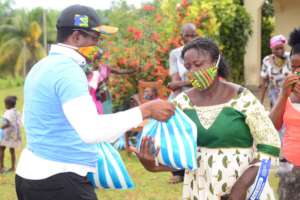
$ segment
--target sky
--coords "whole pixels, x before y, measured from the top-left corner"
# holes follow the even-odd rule
[[[31,9],[37,7],[42,7],[46,9],[54,9],[61,10],[69,5],[78,4],[86,5],[92,7],[96,9],[100,9],[105,10],[103,9],[108,9],[111,7],[113,0],[13,0],[16,2],[15,3],[13,7],[18,8],[22,8]],[[139,7],[140,6],[142,2],[147,2],[150,0],[127,0],[128,5],[133,5],[137,7]]]

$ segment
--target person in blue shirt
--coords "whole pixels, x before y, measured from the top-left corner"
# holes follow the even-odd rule
[[[49,55],[33,66],[26,78],[24,88],[24,124],[27,140],[27,144],[19,159],[15,179],[17,196],[19,200],[65,200],[69,199],[76,200],[96,200],[97,198],[93,188],[86,178],[88,172],[95,172],[96,162],[96,143],[105,141],[110,142],[123,135],[126,131],[139,125],[146,118],[153,118],[158,120],[165,121],[174,114],[174,106],[164,100],[154,100],[129,110],[113,114],[98,115],[95,105],[88,91],[88,83],[84,71],[87,59],[80,53],[82,49],[92,46],[97,46],[101,34],[115,31],[114,28],[100,25],[99,19],[94,9],[80,5],[73,5],[63,10],[57,21],[57,44],[51,46]]]

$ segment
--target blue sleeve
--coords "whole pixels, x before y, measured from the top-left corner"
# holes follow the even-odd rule
[[[86,76],[82,69],[78,66],[66,65],[62,71],[57,75],[57,80],[55,84],[56,95],[57,95],[61,103],[63,104],[70,100],[84,95],[88,95],[89,94],[88,89],[88,84]]]

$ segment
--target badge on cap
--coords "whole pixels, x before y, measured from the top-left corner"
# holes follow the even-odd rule
[[[74,17],[74,25],[79,27],[83,27],[85,28],[89,27],[88,23],[89,19],[87,15],[80,15],[76,14]]]

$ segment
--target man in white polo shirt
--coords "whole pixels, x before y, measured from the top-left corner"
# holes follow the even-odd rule
[[[168,119],[174,112],[174,107],[166,101],[156,100],[126,111],[107,115],[98,115],[96,108],[88,91],[88,84],[83,69],[87,61],[79,52],[82,47],[93,46],[97,45],[101,33],[113,30],[102,26],[94,9],[80,5],[74,5],[63,10],[57,22],[57,45],[52,45],[48,56],[37,63],[31,70],[26,78],[24,88],[24,123],[27,140],[27,144],[20,157],[16,173],[16,191],[19,200],[97,200],[93,187],[86,180],[87,173],[95,171],[96,159],[96,143],[115,140],[128,130],[139,125],[144,119],[150,117],[163,121]]]

